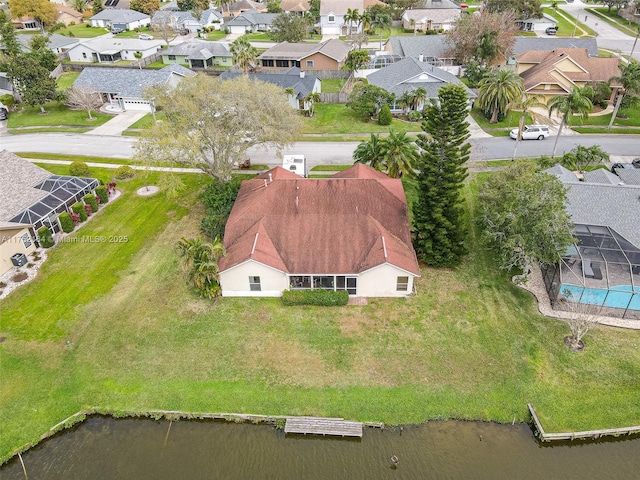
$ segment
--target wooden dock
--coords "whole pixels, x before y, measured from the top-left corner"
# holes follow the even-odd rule
[[[612,436],[616,437],[624,435],[629,435],[640,434],[640,426],[635,426],[618,428],[576,432],[550,433],[546,433],[532,405],[528,403],[528,407],[532,416],[537,433],[537,437],[542,441],[546,442],[551,441],[566,440],[589,439],[593,440],[598,439],[604,436]]]
[[[302,417],[286,417],[285,429],[285,433],[323,435],[349,437],[362,437],[363,433],[363,422],[347,421],[341,418]]]

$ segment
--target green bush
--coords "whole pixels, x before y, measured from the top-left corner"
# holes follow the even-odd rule
[[[383,126],[390,125],[392,121],[392,117],[391,112],[389,106],[385,103],[380,110],[378,118],[378,124]]]
[[[129,166],[125,165],[124,165],[117,168],[114,173],[114,177],[119,180],[128,179],[135,177],[135,173],[134,169]]]
[[[71,207],[72,211],[80,216],[80,219],[82,222],[86,221],[88,217],[83,204],[78,202],[78,203],[73,204]]]
[[[86,163],[77,161],[75,161],[70,164],[69,169],[70,175],[74,176],[83,177],[90,177],[90,170]]]
[[[201,195],[201,200],[206,208],[206,214],[201,224],[201,232],[212,238],[218,237],[223,238],[226,223],[238,193],[240,186],[240,181],[232,179],[231,181],[225,182],[215,179],[206,189]]]
[[[90,205],[92,212],[94,213],[98,211],[99,207],[94,194],[88,194],[83,197],[83,199],[84,203]]]
[[[104,204],[108,203],[109,200],[106,186],[102,185],[100,185],[95,189],[95,193],[100,199],[100,204]]]
[[[15,104],[15,100],[11,94],[0,95],[0,103],[1,103],[7,107],[13,106]]]
[[[313,290],[284,290],[282,297],[283,304],[287,306],[300,305],[333,306],[338,306],[347,305],[350,296],[346,290],[338,290],[338,291],[319,289]]]
[[[73,220],[69,214],[70,213],[64,212],[58,217],[62,229],[64,233],[69,233],[73,231],[75,227]]]
[[[417,111],[413,110],[415,111],[410,111],[408,114],[408,119],[409,121],[414,122],[421,121],[422,119],[422,112]]]
[[[54,241],[51,232],[48,227],[44,226],[37,230],[38,237],[41,247],[45,248],[49,248],[54,245]]]

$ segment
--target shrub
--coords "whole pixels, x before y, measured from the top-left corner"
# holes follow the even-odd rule
[[[102,204],[106,204],[109,200],[108,196],[107,187],[103,185],[99,185],[95,190],[96,196],[99,197],[101,205]]]
[[[70,175],[74,176],[83,177],[90,177],[90,170],[86,163],[77,161],[75,161],[70,164],[69,169]]]
[[[77,213],[73,212],[70,215],[71,218],[74,224],[75,225],[77,226],[80,222],[80,217]]]
[[[0,96],[0,103],[1,103],[7,107],[11,107],[11,106],[15,105],[15,101],[12,95],[8,94],[6,94]]]
[[[63,232],[68,233],[72,232],[74,230],[75,226],[74,222],[70,214],[66,212],[63,212],[58,218]]]
[[[378,117],[378,124],[383,126],[390,125],[392,121],[392,117],[389,106],[385,103],[380,110]]]
[[[134,169],[129,166],[125,165],[122,165],[116,169],[114,173],[114,177],[119,180],[128,179],[132,178],[136,175]]]
[[[314,290],[284,290],[282,298],[283,304],[287,306],[300,305],[333,306],[338,306],[347,305],[350,296],[346,290],[333,291],[333,290],[316,289]]]
[[[226,223],[238,193],[240,186],[240,182],[233,179],[227,183],[216,179],[211,183],[201,195],[201,200],[206,208],[206,214],[201,224],[201,232],[212,238],[218,237],[223,238]]]
[[[38,237],[41,247],[45,248],[49,248],[54,245],[54,241],[51,232],[48,227],[44,226],[37,230]]]
[[[85,204],[84,207],[87,217],[91,216],[93,212],[91,205],[87,204]]]
[[[78,203],[73,204],[71,208],[73,212],[80,216],[80,221],[84,222],[87,218],[87,216],[86,212],[84,208],[84,205],[78,202]]]
[[[422,118],[422,112],[416,111],[410,111],[408,114],[408,120],[412,122],[416,122],[421,120]]]
[[[98,203],[96,200],[96,196],[92,194],[88,194],[83,197],[83,202],[84,200],[85,204],[89,205],[92,211],[93,212],[90,213],[97,212],[99,208]]]

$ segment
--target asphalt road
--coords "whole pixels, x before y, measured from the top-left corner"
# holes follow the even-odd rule
[[[61,133],[44,133],[40,134],[6,135],[0,136],[0,149],[6,149],[13,152],[38,152],[96,156],[115,158],[129,158],[132,154],[132,146],[136,139],[131,137],[119,137]],[[598,144],[612,156],[623,157],[640,157],[640,135],[609,136],[603,135],[572,135],[561,137],[558,143],[557,155],[561,155],[578,145],[590,146]],[[352,154],[358,143],[354,142],[297,142],[283,153],[305,154],[309,165],[324,164],[344,164],[352,162]],[[496,137],[493,138],[472,139],[471,160],[505,159],[511,158],[515,144],[509,137]],[[521,142],[518,151],[518,157],[534,157],[551,154],[555,137],[551,136],[542,141],[533,140]],[[251,148],[249,155],[253,163],[276,165],[280,163],[273,152],[258,148]]]

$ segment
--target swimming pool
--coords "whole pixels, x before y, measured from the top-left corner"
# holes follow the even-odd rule
[[[640,286],[634,287],[630,285],[621,285],[613,286],[609,289],[600,289],[590,288],[567,284],[562,284],[560,288],[560,293],[572,301],[585,304],[640,311]]]

